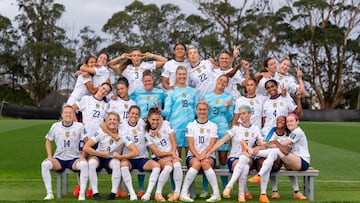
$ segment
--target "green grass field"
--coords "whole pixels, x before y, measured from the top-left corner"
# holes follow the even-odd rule
[[[359,136],[360,128],[360,122],[302,122],[301,126],[308,138],[311,156],[311,166],[320,170],[320,176],[315,178],[315,202],[360,202],[360,158]],[[45,192],[40,172],[40,163],[46,156],[44,144],[44,136],[54,121],[42,120],[21,120],[0,118],[0,202],[42,202]],[[279,179],[279,191],[281,195],[281,199],[269,201],[282,203],[289,202],[301,202],[292,198],[292,190],[288,179],[285,177]],[[100,193],[103,197],[109,193],[110,189],[110,176],[104,175],[100,175],[99,184]],[[255,198],[246,202],[258,202],[259,186],[248,184],[249,188]],[[69,194],[53,202],[77,202],[78,199]],[[223,200],[223,202],[237,202],[236,188],[234,188],[232,198]],[[75,176],[70,177],[69,188],[75,186]],[[201,177],[197,177],[197,190],[200,191],[201,181]],[[56,193],[55,180],[55,176],[53,176],[53,189]],[[204,199],[197,198],[195,202],[205,202]],[[167,194],[169,186],[164,187],[164,194]],[[128,202],[128,199],[118,199],[115,201]],[[137,185],[136,178],[134,178],[135,186]],[[87,202],[93,202],[90,198]],[[302,182],[299,178],[301,187]],[[269,189],[268,194],[272,193]]]

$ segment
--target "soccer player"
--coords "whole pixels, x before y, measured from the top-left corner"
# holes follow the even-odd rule
[[[156,108],[151,108],[148,113],[148,117],[146,123],[145,129],[149,147],[152,152],[152,158],[159,163],[162,170],[159,176],[155,196],[155,200],[163,202],[166,201],[162,194],[162,190],[169,177],[172,170],[174,173],[173,177],[175,185],[175,189],[172,195],[167,200],[171,202],[179,200],[182,179],[183,175],[181,164],[181,160],[178,155],[176,145],[176,141],[175,136],[173,130],[170,126],[170,124],[167,120],[162,121],[161,115],[161,111]]]
[[[270,129],[275,126],[276,126],[276,121],[277,117],[281,116],[285,116],[292,112],[296,113],[297,115],[301,115],[302,111],[301,98],[301,92],[297,90],[296,97],[296,105],[292,98],[288,96],[281,96],[278,92],[278,84],[275,80],[271,79],[265,83],[265,87],[267,92],[269,96],[264,102],[263,105],[263,110],[262,125],[264,129]]]
[[[144,87],[142,81],[143,72],[146,70],[152,71],[164,65],[167,60],[165,57],[147,52],[144,54],[138,49],[134,49],[127,53],[115,58],[108,63],[110,67],[129,80],[130,87],[129,88],[129,94],[131,95],[135,90],[140,89]],[[141,60],[145,58],[154,60],[145,62]],[[116,65],[120,61],[122,61],[120,65]]]
[[[261,135],[260,128],[250,123],[250,119],[252,112],[251,106],[243,105],[239,107],[239,111],[241,122],[239,126],[233,126],[222,139],[218,140],[214,146],[207,152],[206,157],[210,156],[212,153],[227,141],[231,140],[232,145],[229,156],[228,161],[228,167],[233,173],[230,180],[226,186],[223,192],[223,198],[229,198],[234,183],[237,181],[239,182],[238,202],[245,202],[245,188],[246,180],[249,170],[250,158],[244,154],[246,144],[250,147],[254,146],[255,144],[262,145],[264,144]]]
[[[175,84],[176,72],[177,67],[182,66],[186,67],[188,66],[188,62],[186,58],[185,59],[186,52],[186,48],[185,44],[181,43],[176,43],[178,44],[175,44],[173,52],[175,57],[172,59],[166,62],[163,67],[163,71],[161,75],[162,77],[162,85],[165,90],[173,89]]]
[[[188,190],[191,184],[194,180],[198,172],[202,169],[208,180],[212,188],[213,192],[210,198],[205,201],[210,202],[214,202],[221,201],[221,198],[218,186],[217,179],[216,175],[213,169],[215,166],[215,154],[211,153],[209,157],[205,157],[206,153],[212,148],[216,141],[218,137],[217,132],[217,128],[216,124],[208,120],[209,106],[205,101],[201,100],[196,107],[197,115],[197,119],[192,122],[188,124],[187,129],[186,137],[188,141],[189,145],[189,150],[186,159],[186,164],[189,169],[186,174],[185,178],[181,192],[180,201],[191,202],[195,201],[188,196]]]
[[[74,122],[75,117],[75,113],[72,107],[66,104],[62,109],[61,115],[62,121],[54,123],[45,137],[46,141],[45,148],[46,148],[47,158],[42,162],[41,167],[42,178],[46,188],[47,194],[44,200],[51,200],[55,198],[52,191],[52,184],[50,170],[63,171],[68,168],[74,171],[80,171],[80,191],[79,195],[78,200],[85,200],[85,190],[88,178],[88,163],[85,157],[82,157],[79,147],[83,134],[83,125],[78,122]],[[54,155],[52,155],[52,142],[54,141],[56,145],[56,149]]]
[[[225,89],[228,85],[229,81],[229,77],[225,75],[220,75],[216,81],[216,85],[215,89],[211,92],[205,94],[203,98],[209,105],[209,120],[217,124],[218,129],[218,133],[219,139],[223,138],[226,134],[229,128],[229,125],[233,117],[234,106],[233,102],[234,98],[231,94],[225,92]],[[230,149],[230,143],[226,142],[218,149],[219,159],[221,169],[227,169],[227,154]],[[228,177],[226,176],[221,176],[222,183],[224,189],[226,185]]]
[[[185,136],[186,127],[188,123],[192,122],[195,118],[195,107],[198,101],[197,91],[191,87],[187,86],[187,71],[186,67],[179,66],[176,71],[176,78],[174,90],[167,91],[167,96],[165,100],[165,106],[162,115],[170,122],[171,126],[174,130],[176,139],[178,152],[180,157],[181,157],[182,148],[185,148],[186,154],[188,145]]]
[[[150,70],[144,70],[143,75],[142,82],[144,86],[144,88],[135,90],[130,96],[132,100],[134,100],[141,110],[141,114],[140,117],[146,120],[149,109],[154,107],[156,108],[163,109],[164,104],[165,100],[165,94],[163,90],[158,88],[154,88],[154,79],[152,74]]]
[[[200,56],[197,48],[193,46],[189,46],[187,54],[187,58],[189,62],[189,68],[188,66],[189,74],[189,85],[193,87],[198,91],[199,97],[200,98],[201,98],[208,92],[210,92],[214,90],[215,86],[216,75],[213,69],[214,68],[212,63],[208,60],[200,60]]]
[[[99,200],[100,198],[98,187],[98,181],[97,172],[104,168],[106,169],[108,173],[112,173],[111,181],[112,181],[111,193],[105,197],[108,200],[115,200],[117,190],[121,179],[120,162],[119,157],[115,158],[111,153],[111,144],[115,142],[115,140],[101,128],[85,143],[84,149],[88,154],[92,155],[89,161],[89,178],[92,190],[93,190],[93,200]],[[117,133],[119,129],[118,127],[120,118],[116,112],[110,112],[107,116],[105,121],[107,130],[112,132]],[[117,145],[125,145],[129,151],[133,153],[128,153],[128,157],[121,157],[124,158],[128,158],[136,155],[138,152],[135,146],[129,138],[122,136],[121,135]],[[93,146],[98,143],[98,147],[94,150]]]
[[[137,169],[141,171],[152,171],[150,175],[147,189],[145,193],[141,198],[142,200],[146,201],[150,200],[152,191],[158,179],[160,172],[160,165],[156,161],[148,159],[148,152],[146,148],[147,143],[145,137],[145,125],[144,121],[140,119],[140,108],[137,106],[131,106],[129,110],[129,115],[128,122],[120,124],[120,129],[122,130],[121,134],[126,135],[132,139],[139,151],[139,155],[130,159],[126,159],[121,161],[121,171],[124,182],[130,194],[130,200],[137,200],[137,196],[135,193],[132,182],[132,178],[130,172],[131,169]],[[122,154],[125,155],[130,152],[125,147]]]
[[[120,117],[120,123],[127,122],[128,118],[128,113],[129,109],[132,105],[136,105],[136,102],[131,99],[130,98],[128,94],[129,84],[128,80],[124,77],[120,76],[118,79],[116,86],[116,91],[117,95],[116,95],[115,99],[111,99],[109,102],[108,112],[117,112]]]
[[[250,121],[251,124],[256,126],[260,128],[262,127],[262,117],[263,109],[262,111],[263,102],[263,98],[259,98],[256,94],[257,85],[257,81],[253,78],[251,78],[246,81],[245,90],[246,88],[246,95],[241,97],[236,100],[235,104],[233,122],[232,120],[232,125],[239,125],[241,121],[239,117],[239,107],[243,105],[247,105],[251,107],[252,111],[252,113]]]
[[[310,152],[309,154],[307,139],[304,132],[302,130],[298,125],[299,123],[299,119],[297,115],[291,112],[286,118],[286,126],[290,131],[290,135],[280,143],[277,139],[270,142],[270,144],[274,144],[279,148],[274,148],[265,160],[258,174],[248,180],[253,183],[258,184],[263,181],[263,177],[270,173],[272,167],[274,162],[277,158],[279,156],[287,169],[291,170],[304,171],[308,169],[310,164]],[[294,198],[303,200],[307,198],[299,192],[298,189],[294,191]],[[291,147],[289,153],[289,147]],[[294,187],[294,183],[292,180],[293,185]]]
[[[256,95],[257,95],[265,100],[268,96],[268,94],[265,88],[265,84],[268,80],[273,79],[274,79],[274,76],[277,70],[277,65],[275,59],[271,57],[269,57],[265,59],[264,64],[264,69],[259,72],[255,74],[255,79],[260,82],[258,82],[258,86],[256,91]]]

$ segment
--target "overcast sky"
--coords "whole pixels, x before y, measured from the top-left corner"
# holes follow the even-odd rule
[[[101,28],[114,13],[119,11],[124,10],[125,6],[129,5],[133,0],[55,0],[56,3],[64,4],[66,10],[59,22],[59,26],[65,28],[69,37],[74,37],[78,34],[80,29],[88,25],[98,33],[96,34],[102,35]],[[170,0],[140,0],[145,4],[155,3],[159,6],[163,4],[169,3],[177,5],[181,8],[183,12],[188,14],[193,13],[200,14],[197,9],[195,5],[189,0],[176,0],[178,1]],[[18,8],[16,0],[0,0],[0,14],[13,20],[16,15],[19,14]]]

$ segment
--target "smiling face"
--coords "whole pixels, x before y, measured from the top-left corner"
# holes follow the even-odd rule
[[[122,98],[126,97],[128,94],[128,87],[124,84],[118,84],[116,85],[116,89],[118,96],[120,96]]]
[[[203,120],[207,120],[208,116],[208,105],[205,103],[198,103],[197,108],[196,106],[196,110],[198,118],[198,119]]]
[[[276,127],[280,129],[284,129],[286,126],[286,117],[284,116],[279,116],[276,121]]]
[[[63,107],[61,115],[61,119],[62,117],[63,122],[67,123],[71,123],[74,119],[75,117],[75,113],[72,107],[70,106],[66,106],[64,107]]]
[[[176,59],[183,59],[185,57],[186,53],[186,51],[185,47],[181,44],[177,44],[175,48],[173,53],[174,53]]]
[[[298,126],[299,122],[300,121],[296,120],[294,116],[287,116],[286,118],[286,122],[287,128],[291,131],[295,130]]]
[[[265,88],[267,92],[270,96],[271,97],[276,97],[278,94],[278,87],[276,82],[270,80],[265,83]]]
[[[142,80],[144,87],[146,91],[151,91],[153,89],[154,85],[154,81],[152,76],[150,75],[146,75],[148,76],[144,76]]]
[[[105,53],[101,53],[103,54],[100,54],[97,60],[98,67],[99,66],[105,66],[107,62],[108,58],[106,54]]]
[[[118,114],[114,112],[110,112],[107,116],[105,120],[105,123],[106,125],[110,130],[115,129],[118,127],[120,120],[119,116]]]
[[[128,122],[133,125],[134,125],[138,122],[139,118],[140,112],[138,108],[133,108],[135,107],[131,108],[130,109],[128,115]]]
[[[229,80],[227,76],[221,75],[223,76],[221,76],[217,79],[216,88],[221,91],[224,91],[225,89],[228,85]]]
[[[179,85],[184,85],[186,84],[187,76],[187,70],[184,68],[178,68],[176,72],[176,84]]]
[[[291,64],[290,60],[289,59],[286,59],[282,60],[279,66],[279,73],[284,74],[285,74],[289,71]]]
[[[90,57],[87,62],[87,65],[90,67],[95,67],[96,65],[97,59],[94,57]]]
[[[275,59],[272,59],[271,57],[271,59],[267,61],[267,65],[266,70],[270,72],[271,74],[275,74],[277,70],[277,67]]]
[[[148,116],[148,121],[150,125],[151,129],[155,129],[159,126],[160,120],[160,114],[157,113],[153,113]]]
[[[231,63],[231,58],[229,54],[225,53],[221,53],[219,56],[219,64],[222,69],[228,69],[230,67]]]

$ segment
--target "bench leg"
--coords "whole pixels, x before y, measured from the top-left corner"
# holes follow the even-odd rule
[[[63,193],[64,195],[68,194],[68,174],[66,173],[64,173],[63,186]]]
[[[61,195],[61,190],[62,186],[61,188],[62,182],[62,173],[57,173],[57,182],[56,186],[57,196],[55,196],[59,199],[60,199],[62,194]]]
[[[314,177],[308,176],[304,176],[304,195],[307,196],[308,199],[312,201],[314,200]]]

